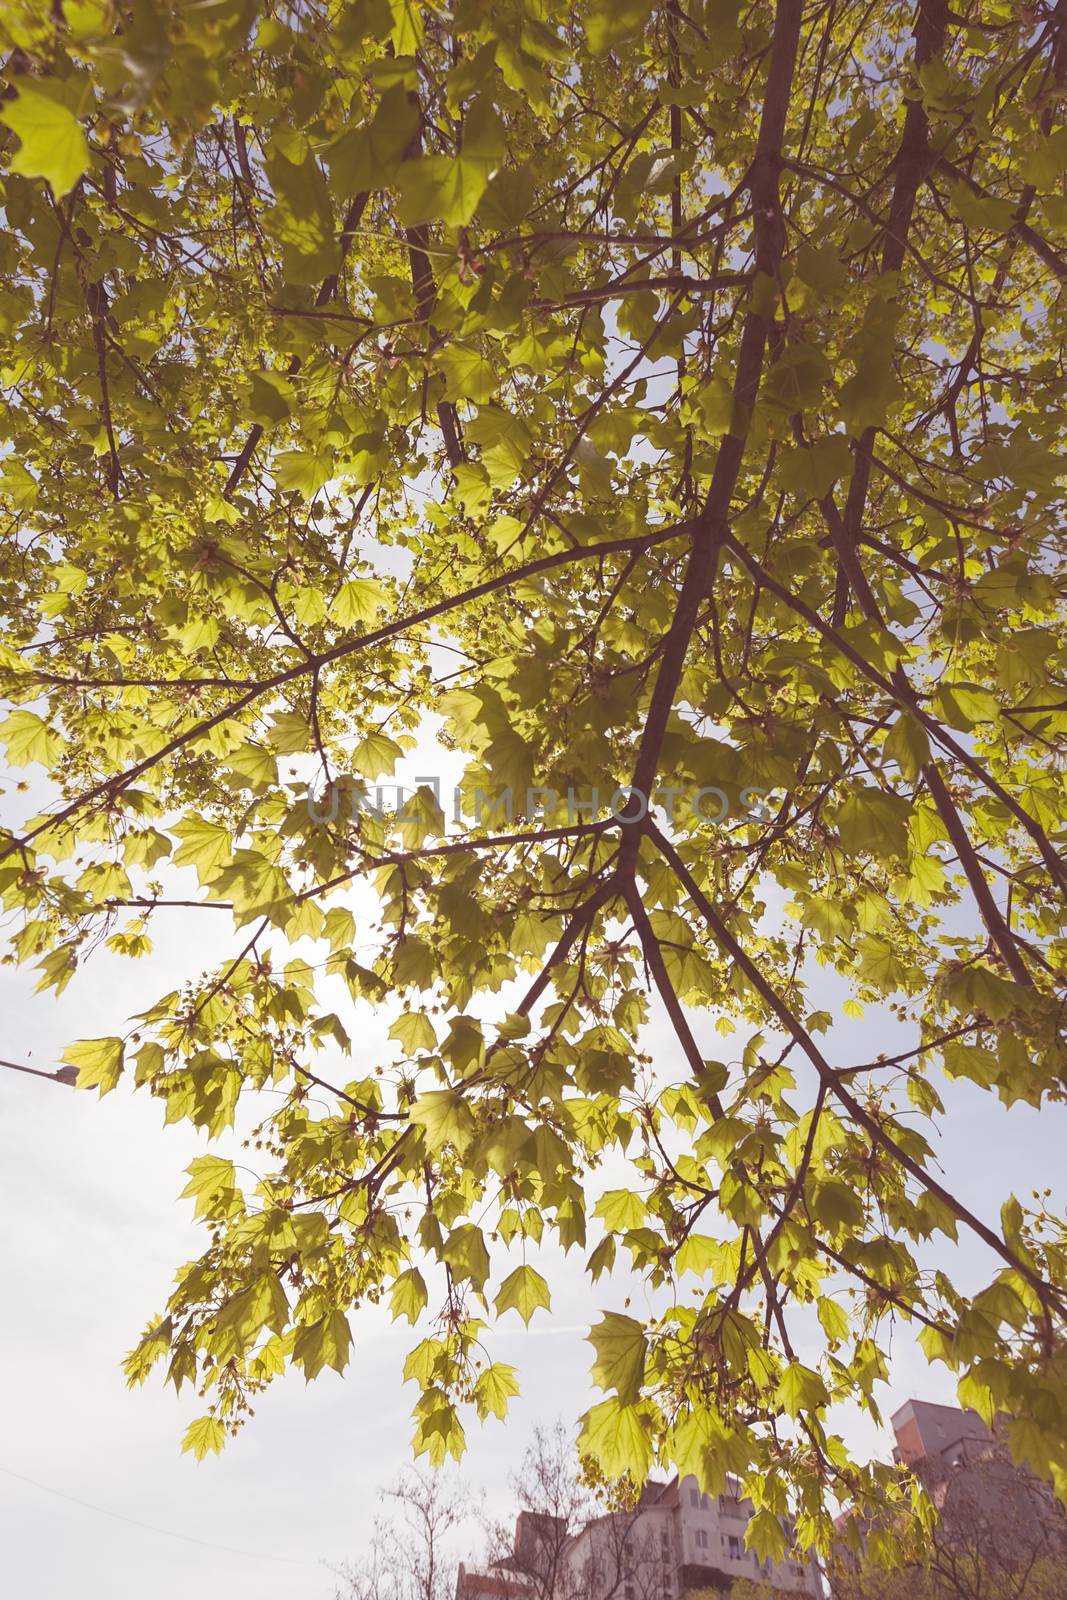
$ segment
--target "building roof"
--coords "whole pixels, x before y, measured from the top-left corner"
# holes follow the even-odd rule
[[[912,1466],[922,1459],[940,1456],[964,1441],[990,1441],[992,1434],[978,1414],[972,1410],[909,1398],[893,1415],[891,1420],[896,1440],[894,1460]]]
[[[456,1600],[525,1600],[532,1592],[530,1583],[520,1574],[506,1573],[498,1569],[479,1568],[460,1563],[457,1577]]]
[[[651,1506],[672,1507],[678,1504],[678,1478],[676,1474],[671,1480],[665,1483],[649,1479],[642,1490],[639,1503],[639,1509],[645,1509]]]

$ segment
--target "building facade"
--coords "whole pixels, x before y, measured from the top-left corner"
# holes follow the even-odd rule
[[[1062,1559],[1067,1550],[1067,1533],[1063,1510],[1045,1481],[1014,1461],[1004,1438],[1008,1417],[997,1417],[991,1430],[975,1412],[911,1400],[892,1419],[897,1444],[893,1459],[912,1468],[922,1479],[940,1514],[939,1539],[944,1547],[968,1553],[995,1567],[1012,1568],[1045,1558]]]
[[[939,1520],[932,1536],[931,1554],[943,1563],[964,1562],[970,1571],[985,1568],[1018,1569],[1043,1559],[1063,1560],[1067,1555],[1067,1530],[1063,1510],[1045,1481],[1013,1460],[1004,1435],[1010,1418],[998,1416],[991,1429],[975,1411],[910,1399],[891,1418],[895,1439],[893,1461],[912,1470],[922,1482],[937,1509]],[[844,1512],[837,1522],[843,1537],[836,1559],[846,1566],[853,1564],[858,1556],[844,1546],[853,1512]],[[870,1525],[854,1522],[864,1546]]]
[[[823,1597],[820,1569],[815,1558],[799,1551],[782,1561],[761,1561],[745,1547],[745,1532],[754,1507],[731,1483],[724,1494],[713,1496],[703,1493],[694,1477],[647,1484],[636,1509],[597,1516],[572,1535],[551,1526],[553,1518],[531,1518],[524,1512],[517,1525],[514,1554],[493,1569],[500,1582],[521,1583],[528,1600],[682,1600],[694,1592],[712,1590],[727,1596],[733,1583],[742,1577],[766,1584],[785,1595]],[[457,1600],[487,1600],[492,1593],[508,1600],[515,1591],[482,1587],[492,1574],[463,1569],[471,1575],[457,1592]]]
[[[456,1600],[530,1600],[532,1593],[529,1583],[519,1575],[510,1573],[498,1567],[484,1568],[460,1562],[457,1576]]]
[[[943,1459],[947,1465],[953,1465],[966,1459],[969,1455],[979,1454],[992,1443],[993,1434],[975,1411],[910,1399],[890,1418],[896,1442],[893,1452],[894,1461],[910,1467],[923,1460]]]

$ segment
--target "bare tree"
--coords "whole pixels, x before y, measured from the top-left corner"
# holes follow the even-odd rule
[[[890,1574],[867,1562],[842,1565],[833,1577],[834,1600],[1064,1600],[1067,1595],[1067,1537],[1063,1515],[1045,1482],[1016,1466],[1000,1443],[972,1459],[951,1466],[933,1457],[915,1464],[940,1514],[932,1533],[903,1569]]]
[[[376,1519],[367,1556],[340,1569],[336,1600],[454,1600],[458,1559],[454,1537],[464,1525],[474,1527],[478,1514],[477,1502],[466,1487],[443,1475],[413,1471],[403,1474],[392,1487],[380,1493],[388,1512]]]
[[[1067,1555],[1063,1514],[1045,1482],[1014,1465],[1006,1448],[999,1444],[976,1460],[927,1483],[940,1509],[940,1520],[933,1537],[929,1563],[945,1594],[957,1600],[1028,1600],[1034,1589],[1036,1571]],[[1067,1592],[1067,1571],[1063,1571],[1063,1582]]]
[[[571,1542],[596,1512],[595,1498],[576,1473],[577,1458],[573,1439],[560,1421],[551,1430],[537,1426],[518,1473],[509,1479],[519,1507],[517,1522],[496,1523],[490,1530],[488,1565],[523,1577],[536,1600],[556,1600],[565,1593],[564,1583],[567,1571],[566,1552]]]
[[[534,1600],[651,1600],[660,1590],[659,1556],[642,1524],[641,1505],[607,1502],[580,1474],[574,1439],[559,1421],[552,1429],[537,1428],[518,1474],[511,1481],[520,1510],[514,1528],[501,1524],[491,1529],[489,1565],[498,1571],[519,1578]]]
[[[1017,1575],[990,1569],[972,1569],[961,1590],[932,1567],[909,1566],[890,1570],[869,1565],[833,1576],[833,1600],[958,1600],[961,1594],[968,1600],[1045,1600],[1064,1600],[1067,1595],[1067,1566],[1054,1559],[1041,1559],[1028,1568],[1020,1589]],[[771,1595],[747,1592],[738,1595],[736,1586],[731,1600],[771,1600]]]

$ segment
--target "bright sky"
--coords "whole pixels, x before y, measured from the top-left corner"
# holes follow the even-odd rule
[[[376,1494],[407,1464],[414,1391],[401,1383],[401,1365],[415,1336],[377,1309],[355,1317],[353,1363],[344,1379],[328,1372],[306,1388],[298,1374],[281,1380],[262,1398],[253,1421],[221,1456],[199,1464],[179,1453],[181,1434],[203,1405],[153,1383],[132,1393],[125,1388],[120,1361],[167,1295],[174,1268],[203,1248],[188,1202],[178,1201],[185,1166],[206,1142],[186,1126],[163,1128],[160,1104],[123,1086],[104,1100],[22,1075],[0,1071],[0,1184],[3,1188],[4,1332],[0,1372],[0,1536],[7,1593],[43,1600],[107,1600],[150,1592],[155,1600],[187,1600],[191,1593],[231,1600],[330,1600],[335,1586],[323,1563],[359,1557],[377,1511]],[[0,967],[0,1056],[52,1069],[69,1040],[123,1032],[128,1018],[179,979],[227,954],[227,916],[161,911],[153,920],[154,954],[138,964],[100,952],[60,996],[34,996],[30,973]],[[579,1252],[551,1267],[554,1309],[526,1333],[513,1315],[491,1336],[495,1353],[519,1367],[524,1391],[506,1426],[471,1422],[463,1474],[500,1517],[509,1514],[508,1474],[517,1468],[533,1425],[576,1416],[592,1401],[584,1331],[602,1309],[621,1310],[627,1286],[585,1282]],[[1009,1112],[969,1085],[942,1085],[951,1116],[940,1153],[948,1177],[965,1203],[993,1222],[1003,1197],[1055,1182],[1067,1141],[1067,1111],[1018,1106]],[[892,1381],[881,1398],[886,1416],[911,1395],[952,1401],[952,1382],[902,1335],[894,1341]],[[894,1044],[881,1021],[843,1022],[829,1037],[829,1057],[843,1065],[870,1059]],[[361,1009],[356,1057],[372,1067],[392,1018]],[[865,1420],[844,1415],[839,1424],[854,1448],[886,1454],[888,1440]],[[995,1270],[981,1250],[963,1245],[958,1270],[974,1286]],[[730,1053],[703,1017],[695,1025],[708,1056]],[[675,1052],[661,1022],[648,1042],[669,1061]],[[824,982],[811,1001],[835,1010],[835,992]],[[433,772],[424,754],[411,763],[411,774]],[[185,1538],[131,1525],[120,1516]]]

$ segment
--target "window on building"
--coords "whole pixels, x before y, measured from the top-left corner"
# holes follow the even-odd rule
[[[742,1555],[742,1547],[740,1538],[734,1535],[729,1535],[727,1540],[728,1552],[731,1558],[740,1559]]]
[[[707,1548],[709,1543],[707,1531],[703,1529],[698,1529],[695,1536],[695,1541],[698,1548]]]
[[[700,1491],[694,1486],[690,1486],[689,1492],[690,1502],[692,1506],[699,1506],[700,1502]]]

